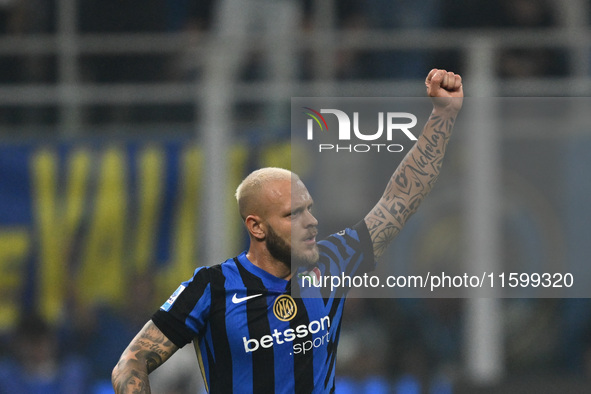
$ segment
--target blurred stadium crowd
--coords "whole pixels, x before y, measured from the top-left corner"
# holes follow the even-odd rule
[[[395,6],[384,0],[358,1],[359,0],[336,1],[333,25],[342,33],[360,34],[367,30],[394,31],[408,29],[434,31],[440,29],[534,29],[560,27],[560,3],[540,0],[497,1],[485,0],[467,3],[455,0],[398,1]],[[212,25],[214,1],[162,0],[149,0],[139,9],[133,1],[115,1],[81,0],[76,2],[76,31],[81,34],[193,33],[193,41],[204,40]],[[127,53],[82,53],[79,60],[78,84],[130,84],[164,82],[189,82],[202,76],[202,70],[190,59],[188,47],[186,53],[157,53],[132,50]],[[437,50],[408,47],[388,50],[340,49],[335,57],[335,76],[337,80],[373,80],[423,78],[426,70],[434,64],[463,73],[465,65],[459,51],[447,49]],[[8,0],[0,2],[1,30],[2,37],[21,37],[29,35],[52,35],[58,32],[58,0]],[[500,50],[496,64],[496,73],[500,78],[538,77],[542,76],[553,77],[565,76],[569,68],[562,48],[529,47]],[[85,120],[89,125],[117,122],[147,123],[154,122],[188,123],[195,116],[191,102],[167,107],[139,105],[128,106],[103,104],[92,105],[86,112]],[[1,84],[54,84],[58,82],[59,58],[54,54],[36,52],[11,55],[5,53],[0,59],[3,72],[0,78]],[[2,108],[0,122],[6,126],[56,125],[58,113],[53,105],[31,105]],[[269,74],[262,54],[255,49],[248,53],[247,58],[239,72],[241,81],[264,80]],[[315,10],[322,1],[301,0],[300,29],[311,30],[315,25]],[[304,52],[298,58],[297,72],[300,82],[317,78],[312,57]]]
[[[190,268],[157,283],[162,263],[146,263],[145,268],[122,268],[127,278],[117,283],[118,294],[110,298],[79,296],[80,289],[67,277],[52,285],[63,289],[65,294],[60,312],[47,312],[37,304],[39,289],[34,286],[38,254],[19,260],[1,255],[0,297],[6,301],[0,308],[0,394],[27,393],[109,393],[110,373],[123,349],[179,282],[191,274]],[[462,379],[464,312],[461,299],[349,299],[339,352],[339,393],[452,394],[474,390]],[[501,31],[561,28],[566,21],[560,18],[563,2],[547,0],[482,0],[469,2],[457,0],[345,0],[339,1],[301,0],[298,27],[304,31],[313,30],[323,16],[316,13],[323,3],[335,5],[333,26],[339,34],[361,34],[365,31],[394,31],[412,29],[423,31]],[[517,299],[505,301],[506,354],[507,382],[518,382],[494,392],[547,392],[534,387],[540,376],[555,376],[559,384],[573,384],[572,393],[591,376],[591,307],[589,300]],[[121,34],[189,33],[194,43],[206,40],[214,24],[217,0],[143,0],[140,5],[135,0],[76,0],[76,31],[81,34],[104,34],[106,38]],[[47,37],[59,33],[60,6],[72,3],[62,0],[0,0],[0,88],[56,85],[60,78],[58,55],[44,52],[10,52],[11,40],[29,36]],[[201,114],[192,101],[163,104],[92,104],[85,106],[79,135],[104,143],[105,138],[128,141],[130,128],[135,139],[145,127],[151,130],[150,141],[181,135],[181,144],[196,133],[192,125]],[[83,54],[79,60],[79,74],[76,83],[129,85],[175,82],[188,84],[207,77],[188,49],[170,53],[132,51]],[[416,80],[419,84],[431,67],[446,68],[462,74],[467,65],[458,50],[435,50],[409,47],[387,49],[346,49],[335,52],[335,80],[342,81]],[[4,96],[0,110],[1,164],[12,161],[11,152],[21,145],[24,134],[35,151],[45,143],[55,144],[58,157],[71,148],[60,146],[59,105],[12,102]],[[236,180],[259,164],[282,164],[273,152],[284,148],[288,140],[289,118],[278,125],[265,126],[265,110],[260,103],[243,103],[235,108],[236,134],[249,134],[246,152],[236,150]],[[535,77],[554,79],[568,76],[571,71],[566,47],[531,47],[499,50],[493,67],[498,80],[516,80]],[[183,353],[164,372],[156,373],[152,392],[166,394],[196,393],[203,389],[195,359]],[[251,50],[239,70],[240,81],[266,80],[269,70],[260,49]],[[312,57],[303,51],[297,58],[297,80],[303,82],[318,79]],[[8,193],[14,186],[4,166],[0,170],[0,192]],[[85,254],[73,243],[63,264],[76,267],[75,259]],[[25,273],[17,285],[9,281],[16,269]],[[4,212],[0,216],[1,226],[15,226]],[[121,160],[135,159],[136,146],[122,148],[131,155]],[[64,159],[55,159],[57,168],[67,167]],[[238,239],[235,252],[244,247],[244,240]],[[148,262],[164,259],[156,255],[145,258]],[[256,132],[270,137],[262,143]],[[101,270],[90,270],[89,281]],[[75,150],[64,153],[67,158],[75,157]],[[587,30],[591,15],[584,15]],[[58,189],[66,182],[58,178]],[[579,1],[589,9],[589,1]],[[100,180],[92,186],[100,190]],[[178,156],[172,162],[186,160]]]

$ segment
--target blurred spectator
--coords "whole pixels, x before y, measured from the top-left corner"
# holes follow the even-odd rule
[[[495,28],[536,29],[556,27],[557,23],[556,17],[558,3],[547,0],[483,0],[471,3],[458,0],[443,0],[444,26],[451,28],[493,29]],[[565,57],[563,51],[557,49],[542,47],[522,46],[502,49],[498,55],[497,72],[502,78],[553,76],[566,75]],[[461,67],[454,67],[458,69],[461,73]]]
[[[13,0],[0,0],[0,34],[5,35],[15,35],[23,32],[23,28],[25,12],[25,1]]]
[[[0,37],[11,36],[22,32],[23,12],[23,8],[18,0],[0,0]],[[6,55],[2,54],[0,57],[0,84],[8,84],[17,83],[21,81],[20,60],[17,56],[11,55]],[[13,123],[18,122],[20,114],[12,108],[8,108],[5,106],[0,106],[0,122],[5,123]]]
[[[363,11],[363,7],[362,2],[355,0],[344,0],[335,2],[335,28],[346,33],[355,33],[367,29],[367,21]],[[363,56],[363,51],[356,49],[341,49],[334,54],[335,58],[329,60],[335,62],[335,77],[340,80],[350,79],[363,77],[365,72],[365,60]],[[329,26],[316,26],[329,20],[326,15],[318,15],[318,3],[311,0],[301,0],[301,4],[303,11],[302,27],[306,31],[313,31],[314,28],[319,27],[323,29]],[[301,73],[302,78],[306,80],[321,77],[317,75],[316,65],[317,61],[316,56],[326,56],[327,52],[316,53],[312,50],[307,50],[302,58]]]
[[[137,2],[132,0],[79,0],[79,32],[84,33],[102,33],[106,34],[129,33],[157,33],[165,31],[166,25],[166,10],[164,0],[148,0],[142,2],[142,6],[138,7]],[[164,63],[163,55],[145,54],[119,54],[115,55],[100,55],[88,62],[88,77],[97,82],[102,83],[143,82],[152,81],[162,76]]]
[[[19,0],[22,16],[21,31],[25,34],[37,34],[44,35],[56,33],[57,25],[57,0]],[[48,55],[44,54],[30,53],[23,57],[20,71],[21,73],[20,80],[25,83],[30,84],[45,84],[54,83],[58,80],[57,71],[57,57],[54,53]],[[59,112],[56,105],[46,106],[40,106],[34,105],[25,107],[20,116],[22,123],[30,125],[47,124],[52,124],[56,123]]]
[[[561,345],[562,357],[565,369],[571,373],[582,374],[591,380],[591,299],[570,298],[561,300],[560,310],[561,312],[560,320],[561,324],[560,331],[564,334],[560,337]]]
[[[419,394],[423,393],[436,394],[452,394],[452,385],[450,379],[443,375],[435,374],[430,369],[432,363],[427,352],[421,345],[411,344],[403,353],[398,356],[401,358],[403,368],[402,373],[394,385],[394,394]]]
[[[551,27],[556,23],[555,17],[556,13],[553,3],[547,0],[481,0],[477,2],[467,2],[460,0],[440,0],[444,26],[451,28],[478,28],[482,29],[499,28],[518,28]]]
[[[414,29],[429,30],[441,26],[441,0],[402,0],[394,2],[387,0],[367,0],[362,2],[364,14],[367,19],[367,24],[369,28],[381,30],[401,31]],[[422,79],[433,66],[429,56],[430,50],[423,50],[418,49],[388,50],[369,53],[366,67],[369,78],[381,79],[396,78],[396,79],[417,78]]]
[[[23,32],[27,34],[55,34],[57,31],[57,0],[21,0],[23,12]],[[32,54],[27,57],[24,65],[25,81],[30,82],[42,83],[55,82],[57,79],[57,71],[56,60],[54,55],[49,56]]]
[[[578,351],[574,351],[575,355],[569,355],[573,358],[581,353],[582,360],[574,360],[576,361],[580,361],[580,366],[582,370],[582,374],[587,381],[591,381],[591,325],[587,325],[587,329],[585,337],[582,341],[577,344],[582,344],[582,349]],[[575,365],[576,370],[578,373],[579,365]]]
[[[213,13],[216,2],[213,0],[202,0],[200,1],[195,1],[189,2],[187,9],[187,20],[183,27],[192,31],[205,31],[209,30],[212,24]],[[176,0],[168,0],[172,2]]]
[[[449,28],[492,29],[499,28],[518,29],[539,29],[556,27],[558,22],[556,18],[559,3],[548,0],[481,0],[477,2],[467,2],[459,0],[442,0],[443,27]],[[497,56],[497,72],[499,76],[505,78],[553,76],[565,75],[567,70],[564,50],[544,47],[521,46],[500,50]],[[457,60],[449,59],[451,68],[461,73],[465,65],[459,64]]]
[[[86,33],[120,34],[141,33],[161,33],[166,31],[167,11],[165,0],[143,0],[140,7],[135,0],[79,0],[79,32]],[[82,57],[83,79],[100,84],[111,83],[144,83],[160,81],[166,78],[168,74],[167,65],[167,55],[155,53],[132,53],[125,53],[91,55]],[[127,122],[132,121],[139,122],[162,115],[162,111],[152,108],[132,108],[128,106],[121,106],[108,110],[96,108],[91,117],[92,123],[102,123],[112,121]]]
[[[212,21],[215,5],[218,3],[213,0],[192,1],[184,0],[167,0],[167,30],[177,32],[185,32],[191,34],[191,44],[177,55],[175,59],[171,62],[171,75],[173,79],[185,81],[192,81],[200,75],[202,71],[203,62],[198,58],[193,48],[204,43],[204,40],[212,25]]]
[[[424,392],[442,394],[452,393],[454,372],[460,368],[461,358],[460,350],[462,346],[462,318],[461,311],[462,299],[402,299],[392,300],[395,304],[398,311],[397,315],[387,314],[388,325],[398,328],[390,331],[390,342],[393,346],[389,354],[388,365],[392,365],[394,369],[394,374],[398,376],[394,386],[396,394],[411,394]]]
[[[341,394],[377,394],[390,392],[390,382],[388,378],[393,372],[386,367],[386,360],[389,349],[389,341],[386,328],[373,312],[373,307],[377,307],[373,299],[356,298],[359,296],[352,295],[347,300],[343,318],[344,322],[340,337],[339,357],[337,363],[337,370],[336,393]]]
[[[127,286],[128,292],[124,297],[124,304],[117,308],[110,306],[77,306],[76,315],[71,318],[76,324],[73,338],[75,342],[71,345],[83,351],[86,357],[93,360],[93,366],[95,378],[110,381],[111,372],[123,351],[136,334],[150,318],[157,308],[154,301],[154,285],[150,274],[135,276],[131,283]]]
[[[158,307],[155,297],[155,287],[152,274],[148,272],[134,277],[128,288],[128,292],[124,297],[125,303],[118,308],[103,306],[91,308],[79,308],[77,313],[73,320],[78,324],[75,335],[75,341],[72,345],[82,350],[88,359],[92,359],[95,383],[93,394],[101,394],[112,393],[112,386],[110,380],[112,370],[124,350],[132,339],[148,320]],[[162,394],[193,394],[200,393],[204,388],[203,382],[200,376],[196,354],[192,346],[186,346],[176,353],[160,368],[152,373],[150,377],[152,392]]]
[[[546,0],[503,0],[500,5],[500,9],[501,13],[499,22],[499,26],[506,27],[526,28],[531,27],[551,27],[555,25],[556,21],[554,17],[556,15],[556,11],[552,3]]]
[[[385,32],[418,29],[432,29],[441,25],[441,0],[403,0],[394,2],[387,0],[349,0],[335,2],[336,27],[345,32],[351,33],[362,32],[366,30],[376,30]],[[432,66],[429,55],[431,51],[415,49],[372,50],[344,49],[337,52],[335,61],[336,75],[337,79],[386,79],[423,78]],[[315,3],[309,0],[304,0],[304,6],[306,19],[305,26],[312,26],[311,21],[323,18],[313,14]],[[310,76],[309,70],[305,75]]]
[[[489,28],[498,23],[498,0],[481,0],[477,2],[468,2],[461,0],[441,0],[441,11],[443,26],[450,29],[467,28],[475,29]]]
[[[204,383],[199,370],[196,352],[192,344],[189,344],[180,349],[165,363],[150,375],[150,384],[152,392],[160,394],[205,394],[206,392]]]
[[[90,384],[89,373],[86,363],[79,358],[75,358],[71,356],[61,357],[58,353],[58,342],[56,334],[52,328],[38,316],[26,315],[17,326],[14,335],[12,346],[12,352],[14,359],[3,360],[0,366],[0,394],[78,394],[88,392]]]
[[[508,48],[501,51],[499,57],[498,73],[502,77],[508,78],[521,77],[534,77],[566,75],[565,55],[564,51],[545,47],[520,47],[518,48]],[[556,3],[545,0],[502,0],[498,8],[500,12],[497,26],[505,28],[549,28],[557,26],[556,16]]]

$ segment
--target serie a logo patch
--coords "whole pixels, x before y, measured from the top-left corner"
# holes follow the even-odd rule
[[[185,287],[185,286],[181,284],[165,303],[162,305],[160,309],[161,309],[168,312],[180,294],[184,291]]]
[[[293,319],[297,313],[297,306],[293,298],[289,295],[284,294],[278,297],[275,301],[273,305],[273,313],[279,320],[284,321],[289,321]]]

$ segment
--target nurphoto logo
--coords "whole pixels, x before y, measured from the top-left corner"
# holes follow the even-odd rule
[[[377,112],[377,131],[361,130],[359,112],[353,112],[353,121],[345,111],[337,109],[322,109],[318,111],[308,107],[303,107],[305,110],[304,114],[309,117],[307,121],[307,140],[311,141],[315,139],[315,129],[319,129],[321,133],[332,133],[331,138],[337,137],[339,143],[318,143],[318,152],[330,151],[337,152],[355,152],[359,153],[384,151],[393,153],[400,152],[404,149],[401,144],[391,143],[396,133],[401,133],[413,142],[418,138],[410,131],[417,123],[417,119],[414,114],[406,112]],[[328,123],[323,114],[332,114],[338,123],[337,134],[329,130]],[[365,143],[343,143],[352,141],[362,141]],[[383,134],[387,143],[378,141],[384,141]]]

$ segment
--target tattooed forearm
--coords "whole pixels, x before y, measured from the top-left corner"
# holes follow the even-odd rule
[[[151,393],[148,377],[149,374],[169,358],[178,348],[165,337],[155,325],[150,321],[144,327],[135,337],[122,355],[112,374],[112,383],[116,394],[138,394]]]
[[[114,369],[112,377],[113,388],[114,388],[116,394],[136,394],[151,393],[148,377],[148,374],[136,360],[125,360],[122,358]]]
[[[426,124],[421,136],[400,164],[392,176],[381,199],[365,218],[373,244],[375,257],[379,258],[384,252],[389,243],[396,237],[408,219],[418,208],[438,178],[442,164],[445,151],[455,120],[455,114],[439,115],[433,113]]]

